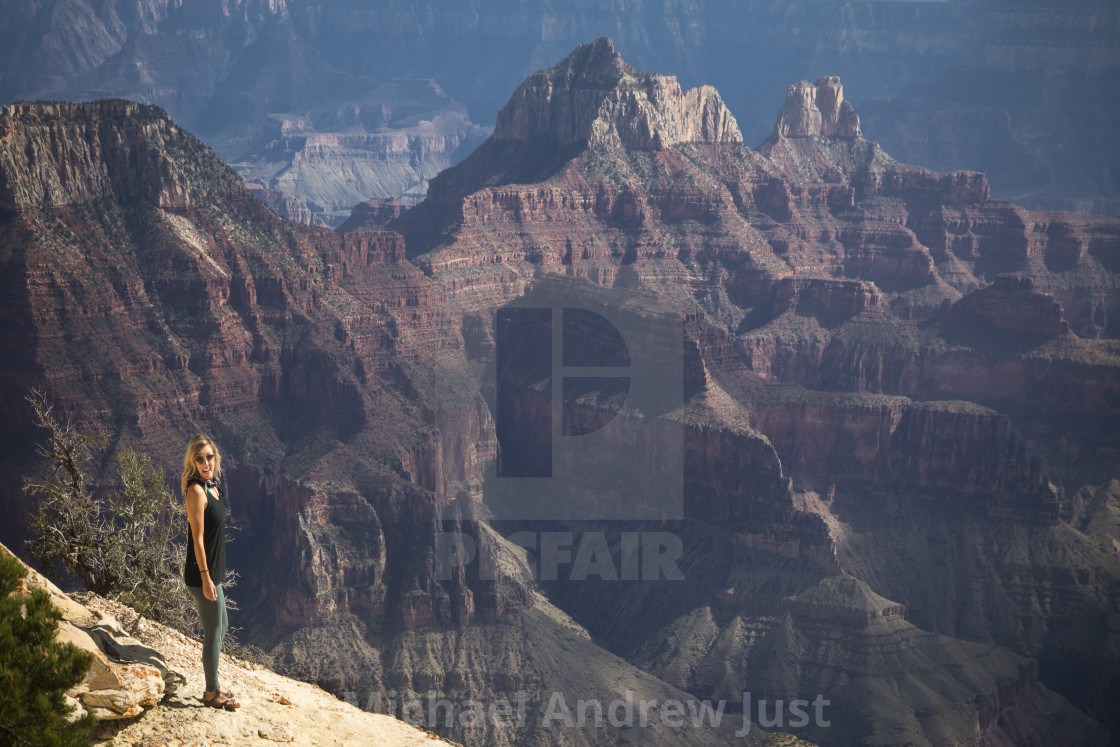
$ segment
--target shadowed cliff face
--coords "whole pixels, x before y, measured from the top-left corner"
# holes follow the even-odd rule
[[[525,727],[506,729],[479,720],[477,729],[457,720],[444,730],[507,745],[527,738],[583,744],[596,733],[574,726],[558,735],[540,724],[552,692],[610,702],[618,684],[645,699],[686,701],[688,694],[643,673],[592,643],[586,631],[536,591],[523,559],[477,517],[473,484],[494,459],[493,421],[479,389],[476,356],[486,350],[487,325],[447,303],[446,290],[405,259],[404,241],[398,234],[361,232],[345,236],[283,222],[247,193],[237,175],[157,109],[120,101],[85,104],[31,104],[5,108],[0,118],[0,261],[5,269],[1,408],[10,423],[3,436],[6,471],[2,501],[9,517],[3,531],[18,545],[27,510],[18,477],[38,470],[30,410],[22,398],[30,385],[44,388],[62,416],[105,428],[113,435],[109,453],[129,445],[151,452],[170,474],[176,472],[184,444],[195,432],[209,432],[222,447],[232,520],[241,528],[229,556],[241,573],[247,636],[274,652],[279,666],[368,703],[372,693],[397,703],[435,691],[463,710],[468,697],[526,703]],[[444,549],[451,543],[468,544],[488,557],[502,556],[483,580],[451,565]],[[685,743],[667,726],[654,723],[646,733],[666,744]],[[702,743],[727,743],[737,725],[704,733]]]
[[[743,145],[714,92],[682,93],[671,78],[635,72],[604,38],[526,81],[506,106],[490,141],[433,181],[428,199],[390,224],[401,232],[336,234],[282,222],[255,202],[218,160],[156,110],[119,102],[9,107],[0,120],[0,232],[5,268],[3,409],[17,425],[3,452],[28,459],[23,387],[42,385],[66,413],[101,422],[173,467],[189,434],[210,430],[225,449],[234,515],[246,526],[230,557],[256,595],[242,624],[284,669],[336,691],[396,698],[515,698],[520,690],[538,716],[558,691],[568,699],[711,699],[758,720],[757,701],[830,699],[829,723],[795,724],[794,732],[823,744],[881,741],[1106,742],[1117,671],[1115,509],[1120,223],[1110,219],[1028,211],[992,199],[982,174],[940,174],[899,163],[862,137],[837,79],[793,86],[773,137],[755,151]],[[544,726],[525,731],[428,724],[476,743],[611,742],[626,731]],[[517,516],[502,502],[548,491],[503,483],[503,469],[532,477],[548,463],[567,491]],[[724,727],[678,731],[659,721],[636,737],[659,743],[728,743]],[[642,401],[640,387],[652,370],[677,377],[676,400]],[[619,433],[579,460],[561,448],[611,427]],[[645,514],[670,476],[680,484],[679,502]],[[509,327],[524,306],[556,311]]]
[[[404,260],[404,243],[397,234],[364,232],[346,237],[281,221],[250,196],[235,173],[157,109],[111,100],[87,105],[24,105],[6,108],[0,120],[0,202],[5,294],[3,413],[14,426],[5,436],[5,450],[15,462],[35,464],[26,391],[32,385],[46,389],[64,417],[105,426],[114,435],[110,452],[130,443],[154,453],[172,474],[192,433],[209,432],[225,450],[228,477],[236,486],[233,513],[253,538],[238,548],[254,588],[266,591],[268,617],[289,628],[350,612],[404,626],[422,609],[421,619],[468,622],[476,615],[500,614],[502,593],[459,609],[449,595],[411,548],[431,544],[448,483],[463,480],[491,450],[485,406],[456,359],[433,364],[423,346],[401,351],[392,310],[405,309],[412,325],[445,336],[448,322],[422,273]],[[3,502],[21,515],[18,486],[7,486]],[[524,602],[514,588],[514,608]],[[465,393],[457,406],[449,395]]]
[[[1119,360],[1110,316],[1120,300],[1114,268],[1120,225],[1111,219],[1026,211],[991,199],[983,174],[940,174],[899,163],[860,135],[859,120],[834,76],[790,87],[773,136],[755,151],[738,143],[680,142],[664,147],[570,135],[573,120],[535,95],[547,89],[552,103],[586,96],[591,46],[529,79],[503,110],[493,139],[432,182],[428,200],[391,224],[405,235],[411,258],[459,304],[471,308],[512,299],[511,273],[525,279],[558,273],[610,288],[622,297],[656,294],[650,309],[675,309],[686,321],[684,406],[669,418],[684,427],[684,522],[672,524],[692,565],[685,575],[703,588],[612,581],[547,583],[548,593],[610,647],[672,683],[715,698],[745,691],[791,694],[843,676],[862,683],[836,695],[852,707],[841,731],[812,731],[822,742],[898,729],[932,738],[933,722],[917,712],[888,668],[856,674],[826,639],[859,648],[858,637],[837,627],[863,606],[865,587],[839,580],[851,575],[882,595],[884,633],[909,668],[941,657],[918,629],[1001,646],[1040,662],[1042,680],[1103,719],[1105,684],[1116,680],[1117,660],[1094,661],[1092,651],[1111,650],[1113,635],[1100,626],[1089,644],[1079,620],[1114,615],[1117,561],[1108,534],[1080,539],[1065,521],[1064,496],[1105,487],[1114,473]],[[1004,712],[1007,739],[1027,733],[1034,665],[988,660],[994,688],[976,695],[980,730],[996,734],[993,713]],[[519,384],[504,383],[505,411],[518,420],[546,417],[550,389],[541,371],[525,370]],[[643,528],[563,521],[545,527],[582,537],[606,531],[614,552],[624,552],[622,534]],[[610,54],[592,72],[617,81],[619,100],[640,86]],[[580,398],[624,418],[606,388]],[[516,454],[532,454],[533,431],[520,429]],[[955,697],[943,690],[934,712],[950,713]],[[556,132],[556,140],[517,138],[513,133]],[[1068,600],[1060,606],[1037,603],[1053,592]],[[572,285],[571,305],[592,302]],[[832,607],[797,601],[822,594]],[[716,662],[743,661],[731,674]],[[766,631],[743,640],[741,629]],[[556,436],[538,435],[542,449]]]

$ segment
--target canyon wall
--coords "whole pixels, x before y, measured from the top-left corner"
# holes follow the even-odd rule
[[[656,698],[722,699],[745,711],[744,692],[772,701],[822,693],[836,703],[832,726],[797,732],[819,743],[895,740],[1108,743],[1117,727],[1108,697],[1120,671],[1109,621],[1116,613],[1115,492],[1120,221],[1031,211],[992,199],[987,181],[974,171],[942,174],[900,163],[862,136],[837,79],[794,85],[771,138],[752,151],[713,90],[684,91],[669,77],[637,72],[602,38],[528,80],[504,108],[491,140],[432,180],[427,200],[391,221],[393,231],[337,233],[284,222],[251,197],[235,173],[157,109],[124,102],[10,105],[0,116],[0,259],[5,269],[1,407],[12,425],[2,450],[16,472],[32,460],[36,435],[22,397],[28,385],[43,387],[64,415],[110,428],[113,450],[135,444],[173,471],[187,437],[204,429],[223,446],[234,520],[244,527],[229,551],[252,601],[243,618],[247,633],[280,667],[335,691],[495,698],[523,690],[538,713],[554,691],[608,701],[626,690]],[[612,518],[579,511],[535,517],[501,513],[500,470],[544,467],[573,474],[566,506],[617,498]],[[610,577],[606,566],[624,567],[634,539],[676,543],[657,578]],[[537,328],[507,367],[505,315],[536,304],[563,324]],[[483,733],[488,743],[609,741],[616,735],[581,729]],[[582,460],[547,452],[563,439],[590,438],[614,424],[622,430]],[[678,513],[644,513],[664,474],[680,476]],[[726,744],[726,732],[660,729],[652,740]],[[562,576],[542,579],[547,535],[568,541]],[[677,383],[673,396],[642,400],[640,384],[654,374]],[[14,516],[26,510],[14,484],[2,496]],[[626,336],[671,331],[649,350]],[[464,726],[435,726],[455,739],[480,738]]]
[[[1040,0],[1014,4],[1000,0],[888,3],[864,0],[843,6],[829,0],[789,1],[690,0],[667,9],[622,2],[577,2],[560,9],[544,3],[425,0],[408,13],[386,3],[341,8],[318,2],[228,2],[217,8],[148,0],[108,5],[84,2],[65,7],[35,3],[14,8],[0,23],[0,102],[48,99],[84,100],[116,96],[161,106],[247,174],[268,184],[286,168],[321,181],[324,190],[293,195],[327,213],[339,210],[328,203],[344,196],[356,203],[377,196],[422,198],[425,180],[470,151],[413,149],[384,158],[370,150],[329,149],[313,165],[304,161],[298,138],[276,137],[276,121],[303,121],[328,138],[356,131],[414,146],[425,122],[448,140],[467,138],[472,148],[484,135],[475,123],[490,124],[512,90],[533,71],[560,60],[576,45],[608,33],[639,69],[679,75],[686,88],[708,83],[719,90],[752,145],[765,139],[789,82],[838,75],[848,83],[847,99],[862,113],[862,130],[902,160],[945,172],[970,168],[988,173],[997,196],[1030,207],[1117,215],[1115,103],[1106,95],[1120,64],[1114,42],[1120,21],[1109,0],[1090,0],[1069,8]],[[354,199],[347,186],[360,180],[367,192]],[[429,85],[446,91],[446,99],[433,98]]]
[[[1118,372],[1108,312],[1119,299],[1112,263],[1120,225],[1114,219],[1032,212],[992,199],[986,177],[973,171],[941,174],[901,163],[861,136],[857,118],[835,77],[792,86],[771,138],[754,151],[738,143],[685,143],[651,149],[649,140],[574,138],[567,119],[525,91],[550,86],[550,101],[575,102],[585,80],[617,80],[619,101],[633,95],[618,60],[592,44],[535,78],[506,105],[492,141],[432,182],[428,200],[390,224],[405,235],[410,259],[460,303],[478,304],[480,289],[508,288],[510,272],[544,286],[543,272],[583,279],[628,298],[651,292],[685,321],[683,407],[675,417],[684,425],[684,524],[673,524],[703,590],[602,582],[547,584],[548,594],[615,650],[672,682],[714,696],[745,680],[787,694],[802,689],[836,663],[808,663],[817,637],[846,621],[882,621],[906,655],[941,657],[897,642],[922,635],[890,620],[940,634],[996,643],[1039,663],[1003,661],[979,721],[994,730],[993,710],[1026,708],[1039,677],[1100,718],[1114,663],[1089,664],[1088,650],[1110,646],[1102,629],[1093,645],[1068,632],[1073,617],[1053,607],[1035,615],[1036,600],[1060,592],[1081,615],[1111,615],[1115,559],[1088,538],[1081,561],[1057,561],[1072,540],[1062,499],[1113,475]],[[515,418],[548,411],[547,372],[532,370],[504,408]],[[759,624],[761,612],[778,618],[767,646],[727,648],[740,629]],[[579,537],[606,531],[614,551],[624,552],[623,528],[567,521],[561,527]],[[1039,556],[1023,565],[995,559],[990,548],[1035,547]],[[509,457],[536,465],[533,431],[524,431]],[[882,545],[906,557],[908,540],[918,544],[912,564],[890,561],[877,537],[893,537]],[[894,718],[885,709],[855,728],[871,733]],[[797,566],[799,578],[787,589],[775,579],[783,563]],[[581,401],[618,402],[606,383]],[[730,656],[747,660],[745,673],[717,669]],[[795,665],[770,671],[773,645]],[[1084,688],[1067,677],[1077,667],[1096,685]],[[741,592],[769,583],[785,589],[778,594]],[[974,586],[966,578],[974,567],[991,568]],[[821,593],[833,606],[794,601]],[[941,567],[937,596],[924,591]],[[573,289],[567,304],[578,307],[587,297]],[[906,540],[927,521],[929,538]],[[1027,625],[1012,621],[1012,609],[1032,617]],[[916,714],[904,729],[929,729]],[[619,419],[630,410],[600,404]],[[855,699],[884,690],[881,680]],[[848,573],[869,586],[840,581]],[[634,122],[652,121],[635,107]],[[1080,663],[1059,668],[1064,655]]]

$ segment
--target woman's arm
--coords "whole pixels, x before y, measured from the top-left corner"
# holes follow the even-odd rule
[[[187,513],[193,539],[195,558],[199,566],[204,596],[211,601],[217,601],[216,587],[210,577],[203,538],[204,528],[204,515],[208,500],[202,487],[197,484],[193,484],[188,487],[186,498]]]

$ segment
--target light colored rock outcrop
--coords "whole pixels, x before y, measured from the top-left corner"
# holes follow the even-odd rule
[[[852,107],[843,97],[843,87],[838,76],[821,76],[815,84],[803,81],[790,85],[787,91],[787,99],[775,123],[774,134],[781,137],[801,137],[816,136],[856,138],[861,136],[860,120]]]
[[[316,686],[290,679],[223,654],[220,666],[223,687],[234,691],[243,707],[235,713],[203,706],[200,698],[204,688],[200,642],[156,623],[144,621],[136,627],[139,639],[126,635],[117,621],[135,615],[127,608],[91,594],[85,596],[88,606],[77,602],[32,568],[15,593],[26,596],[36,589],[44,589],[63,614],[56,640],[71,643],[92,655],[93,662],[84,680],[67,694],[68,704],[91,712],[102,721],[95,733],[101,744],[128,747],[135,745],[208,744],[264,745],[278,743],[305,745],[381,745],[394,746],[448,744],[434,735],[411,726],[391,716],[366,712],[333,697]],[[0,553],[14,555],[0,543]]]
[[[737,122],[713,87],[706,85],[683,92],[675,77],[639,72],[622,60],[608,37],[601,37],[592,43],[581,45],[558,66],[532,74],[516,91],[498,115],[494,135],[495,140],[539,140],[552,143],[559,147],[580,147],[604,143],[639,149],[663,149],[682,142],[741,143],[742,137]]]
[[[267,745],[276,743],[299,745],[385,745],[392,746],[447,744],[438,738],[388,715],[367,712],[335,698],[317,686],[283,677],[269,670],[222,654],[219,670],[223,687],[233,691],[243,707],[233,713],[203,706],[200,699],[204,686],[200,642],[157,624],[146,623],[137,634],[143,643],[163,653],[168,664],[184,674],[183,684],[135,721],[102,725],[99,736],[116,747],[158,744],[202,744]],[[126,614],[120,606],[99,597],[89,599],[90,607],[107,616]]]
[[[28,574],[16,593],[28,595],[35,589],[44,589],[65,617],[58,626],[57,641],[70,643],[89,654],[93,660],[84,680],[69,691],[68,696],[103,721],[135,717],[161,700],[168,689],[168,683],[176,683],[181,677],[167,668],[160,653],[127,636],[113,617],[91,611],[73,600],[35,570],[27,567]],[[0,552],[15,556],[1,544]],[[131,655],[121,656],[125,652]]]

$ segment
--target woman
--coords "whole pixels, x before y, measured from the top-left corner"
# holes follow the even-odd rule
[[[241,706],[228,691],[220,688],[217,675],[221,643],[229,626],[222,584],[225,574],[225,526],[226,509],[218,482],[221,470],[219,450],[210,438],[199,434],[190,441],[185,454],[182,487],[186,502],[188,522],[188,546],[184,577],[188,589],[195,598],[204,630],[203,661],[206,682],[203,703],[208,706],[233,711]]]

